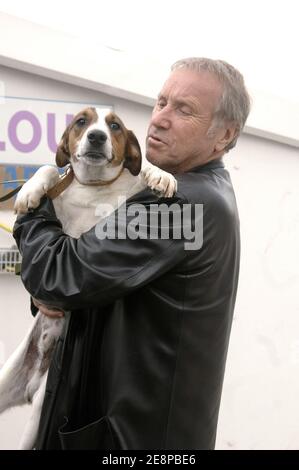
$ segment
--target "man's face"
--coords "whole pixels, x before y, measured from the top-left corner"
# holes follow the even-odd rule
[[[198,72],[186,69],[179,69],[171,73],[160,93],[156,104],[154,108],[148,131],[146,142],[147,158],[151,163],[173,173],[181,173],[220,156],[223,152],[219,152],[220,147],[218,143],[224,132],[219,130],[209,136],[207,134],[212,122],[214,112],[219,102],[222,92],[222,87],[219,81],[210,73],[203,71]]]

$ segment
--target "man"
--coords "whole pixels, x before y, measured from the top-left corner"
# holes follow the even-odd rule
[[[175,226],[170,226],[170,238],[154,237],[98,240],[94,228],[77,240],[65,236],[56,218],[51,201],[45,198],[37,211],[18,218],[14,234],[23,256],[22,279],[30,294],[39,300],[38,304],[43,313],[54,316],[60,313],[41,304],[55,305],[62,310],[72,310],[67,336],[59,339],[50,369],[45,400],[42,413],[37,448],[44,449],[214,449],[217,423],[230,332],[238,280],[240,243],[238,214],[231,181],[222,161],[222,156],[235,145],[249,112],[249,98],[241,74],[224,61],[192,58],[177,62],[162,89],[154,109],[147,136],[147,159],[152,163],[176,175],[178,182],[178,193],[168,204],[175,203],[180,207],[191,205],[194,210],[191,219],[193,229],[199,231],[194,214],[197,206],[203,207],[203,244],[187,250],[185,238],[173,236]],[[128,208],[137,203],[150,212],[152,205],[162,203],[148,189],[126,202]],[[119,224],[130,224],[131,217]]]

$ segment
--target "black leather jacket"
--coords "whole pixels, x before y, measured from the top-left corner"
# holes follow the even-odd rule
[[[238,280],[240,244],[238,215],[235,198],[229,175],[220,159],[179,176],[177,196],[170,202],[204,204],[203,227],[203,246],[197,251],[184,250],[186,240],[174,239],[99,240],[92,229],[77,240],[65,235],[55,215],[52,202],[45,197],[39,209],[30,214],[19,217],[15,225],[14,236],[23,255],[22,280],[30,294],[40,300],[71,311],[66,332],[58,342],[50,369],[37,446],[41,449],[113,449],[214,449],[219,408],[230,332]],[[148,209],[150,204],[160,202],[151,191],[145,190],[132,198],[126,204],[143,203]]]

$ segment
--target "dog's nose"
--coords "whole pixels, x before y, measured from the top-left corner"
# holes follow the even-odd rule
[[[88,140],[91,144],[103,144],[105,143],[107,139],[107,135],[104,131],[98,130],[93,130],[89,132],[87,136]]]

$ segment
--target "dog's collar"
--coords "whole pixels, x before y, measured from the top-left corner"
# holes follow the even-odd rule
[[[55,186],[48,190],[46,194],[49,198],[54,199],[62,193],[71,183],[74,177],[74,173],[72,168],[69,166],[61,176],[58,182]]]
[[[125,167],[122,167],[118,174],[114,178],[110,180],[100,180],[92,182],[84,183],[81,182],[77,179],[71,166],[69,166],[65,171],[63,175],[61,175],[59,180],[57,184],[49,190],[46,193],[49,198],[54,199],[60,195],[71,183],[74,178],[82,184],[89,186],[104,186],[112,183],[118,179],[122,173]]]
[[[119,172],[115,177],[110,180],[98,180],[93,182],[83,183],[80,181],[78,179],[74,173],[74,175],[75,179],[81,184],[89,186],[103,186],[108,185],[112,183],[118,179],[122,173],[124,169],[124,167],[122,166]]]

